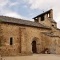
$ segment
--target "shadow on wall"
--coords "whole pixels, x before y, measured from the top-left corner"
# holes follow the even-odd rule
[[[50,54],[49,50],[50,49],[46,48],[40,53],[46,54]]]

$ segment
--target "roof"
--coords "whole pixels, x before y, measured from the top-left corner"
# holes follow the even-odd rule
[[[42,13],[43,14],[40,14],[37,16],[32,19],[34,19],[41,16],[46,14],[50,12],[52,9],[51,9],[47,11]]]
[[[0,22],[9,23],[15,24],[24,25],[25,27],[25,25],[29,26],[38,27],[44,28],[51,29],[50,27],[42,25],[42,24],[36,22],[25,20],[16,18],[4,16],[0,16]]]

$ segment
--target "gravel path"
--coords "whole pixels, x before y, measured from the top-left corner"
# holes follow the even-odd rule
[[[3,57],[3,59],[1,60],[60,60],[60,55],[48,54],[34,54],[30,56],[22,56],[10,57]]]

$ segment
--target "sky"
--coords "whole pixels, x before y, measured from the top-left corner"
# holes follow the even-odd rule
[[[44,12],[42,11],[46,11],[50,9],[53,9],[53,13],[54,19],[57,23],[58,28],[60,28],[60,0],[0,0],[0,15],[12,17],[24,19],[28,20],[32,20],[32,18],[42,13]]]

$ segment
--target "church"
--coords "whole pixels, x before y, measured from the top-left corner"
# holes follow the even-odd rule
[[[53,10],[51,9],[47,11],[42,13],[42,14],[39,15],[33,18],[35,20],[33,21],[26,20],[15,18],[4,16],[0,16],[0,55],[3,56],[16,56],[19,55],[17,56],[21,55],[19,56],[24,55],[41,54],[60,54],[60,30],[58,27],[57,29],[57,24],[53,18]]]

